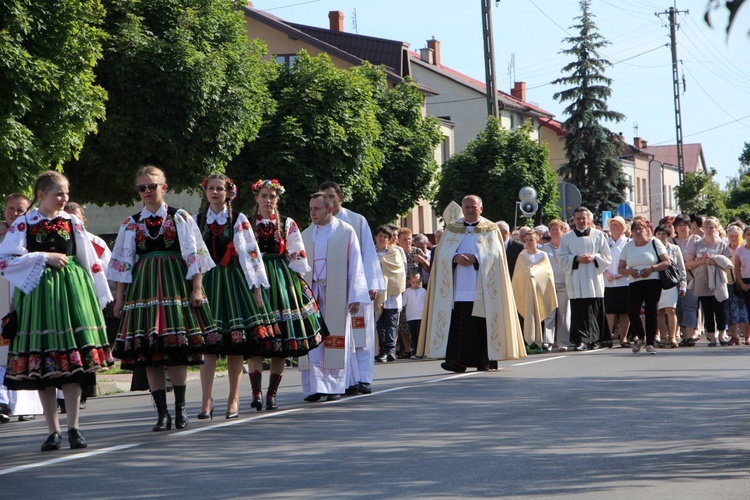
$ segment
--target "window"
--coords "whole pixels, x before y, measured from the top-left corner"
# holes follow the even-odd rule
[[[625,178],[627,183],[627,201],[633,202],[634,200],[634,188],[632,176],[625,174]]]
[[[668,186],[668,207],[669,209],[673,209],[673,195],[672,186]]]
[[[298,55],[290,54],[286,54],[284,55],[276,55],[275,57],[277,64],[285,65],[290,67],[296,59]]]
[[[642,204],[641,182],[641,178],[636,178],[636,203],[638,204]]]
[[[649,202],[649,196],[648,192],[646,179],[642,179],[643,186],[642,191],[643,204],[648,206]]]

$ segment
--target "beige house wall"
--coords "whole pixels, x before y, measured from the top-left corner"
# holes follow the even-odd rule
[[[542,126],[539,130],[540,134],[540,143],[544,144],[548,147],[550,154],[550,167],[556,175],[556,179],[559,184],[563,179],[559,172],[560,166],[567,161],[565,150],[565,137],[557,135],[557,133],[550,129]]]
[[[265,42],[268,48],[269,58],[274,58],[278,55],[293,55],[304,49],[312,56],[319,56],[323,51],[303,41],[292,39],[285,34],[245,16],[245,23],[247,35],[249,40],[259,39]],[[340,68],[347,69],[353,66],[351,63],[333,55],[329,54],[335,66]]]

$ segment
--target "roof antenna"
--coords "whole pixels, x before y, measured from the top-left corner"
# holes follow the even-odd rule
[[[358,34],[357,17],[357,12],[356,8],[353,9],[352,20],[352,26],[354,30],[355,34]]]

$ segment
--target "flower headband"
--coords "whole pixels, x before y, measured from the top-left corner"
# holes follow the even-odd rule
[[[254,183],[251,188],[254,193],[257,193],[260,189],[265,188],[276,190],[281,194],[285,193],[285,188],[281,185],[279,180],[275,179],[267,179],[263,180],[261,179]]]
[[[224,181],[230,186],[232,193],[229,197],[229,201],[232,201],[236,199],[238,194],[238,190],[237,186],[232,179],[226,177],[226,179],[219,179]],[[209,178],[204,178],[201,184],[204,191],[206,191],[208,186]]]

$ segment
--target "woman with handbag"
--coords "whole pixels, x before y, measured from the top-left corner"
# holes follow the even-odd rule
[[[686,262],[686,268],[694,274],[694,293],[699,298],[699,302],[704,314],[704,325],[709,342],[708,347],[716,347],[718,343],[723,346],[728,344],[724,338],[726,324],[725,305],[723,300],[716,299],[715,289],[710,287],[710,276],[714,275],[717,263],[716,258],[720,256],[731,258],[731,253],[727,245],[718,236],[719,221],[714,217],[707,217],[703,223],[704,237],[693,246],[689,247]]]
[[[676,311],[678,296],[684,296],[686,291],[687,286],[685,265],[680,248],[676,245],[668,242],[670,230],[664,226],[659,226],[654,230],[655,237],[666,247],[669,259],[676,264],[679,271],[680,281],[678,285],[669,289],[662,289],[661,297],[657,306],[657,313],[660,337],[658,344],[660,348],[666,347],[668,345],[672,348],[678,348],[678,329]]]
[[[654,239],[651,235],[650,224],[644,216],[636,216],[631,224],[632,240],[625,245],[620,255],[618,274],[629,276],[628,299],[628,312],[631,330],[636,338],[632,349],[635,354],[640,351],[645,337],[646,345],[646,353],[651,354],[657,354],[654,346],[657,329],[657,310],[662,290],[661,280],[658,272],[671,266],[667,251],[661,241]],[[641,304],[644,304],[645,320],[645,331],[640,318]]]

